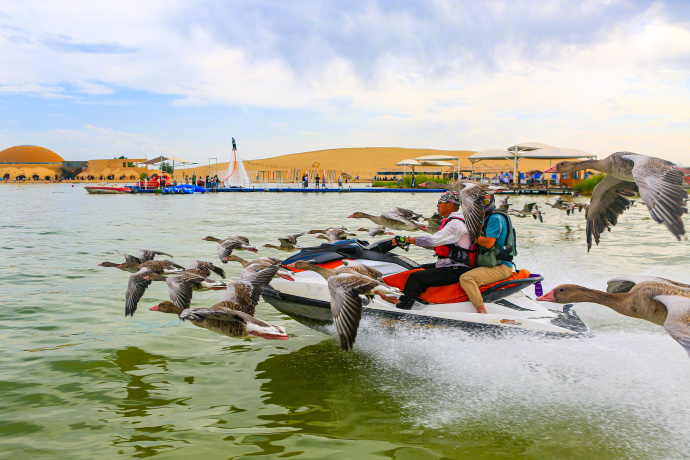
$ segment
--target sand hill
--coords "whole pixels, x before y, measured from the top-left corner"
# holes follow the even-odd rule
[[[403,160],[432,155],[447,155],[461,158],[461,169],[469,170],[472,166],[467,157],[476,152],[465,150],[448,150],[418,149],[387,147],[364,148],[351,148],[331,149],[284,155],[272,158],[244,161],[244,165],[252,180],[256,178],[260,171],[319,170],[332,170],[343,171],[353,176],[359,176],[363,179],[370,179],[382,170],[402,170],[395,164]],[[513,163],[503,159],[502,161],[485,161],[475,164],[475,169],[497,171],[513,171]],[[543,169],[549,166],[549,160],[520,160],[519,169],[525,171],[532,169]],[[176,170],[176,177],[180,180],[179,173],[201,176],[209,175],[209,166]],[[419,172],[430,171],[442,171],[437,167],[419,167],[415,170]],[[218,163],[218,170],[222,171],[228,168],[228,163]]]

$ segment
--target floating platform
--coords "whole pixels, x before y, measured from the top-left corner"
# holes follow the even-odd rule
[[[312,188],[271,187],[263,188],[259,187],[245,188],[227,188],[207,189],[206,192],[196,192],[199,193],[223,193],[227,192],[244,193],[270,192],[277,193],[283,192],[288,193],[373,193],[442,193],[445,189],[414,189],[365,187],[361,188],[322,188],[318,189]],[[533,189],[522,188],[518,189],[512,189],[496,192],[496,194],[505,194],[520,195],[524,194],[533,195],[572,195],[572,189],[567,188]],[[161,189],[134,189],[132,193],[161,193]]]

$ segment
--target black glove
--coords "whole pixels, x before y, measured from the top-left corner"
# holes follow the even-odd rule
[[[406,251],[410,250],[409,249],[410,244],[407,239],[407,237],[401,236],[395,236],[394,240],[397,246]]]

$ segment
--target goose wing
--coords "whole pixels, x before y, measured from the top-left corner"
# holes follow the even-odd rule
[[[690,289],[690,285],[677,282],[663,278],[644,275],[622,275],[609,279],[607,282],[607,292],[612,293],[623,293],[628,292],[636,285],[643,282],[647,282],[651,281],[670,284],[684,289]]]
[[[223,261],[224,259],[228,257],[232,254],[233,250],[241,246],[241,242],[240,242],[233,238],[229,238],[218,244],[217,249],[217,253],[220,259],[224,263],[228,263]]]
[[[199,284],[205,277],[186,274],[187,275],[169,277],[165,280],[168,287],[168,293],[171,300],[174,304],[183,309],[187,309],[190,308],[194,287],[194,286]]]
[[[690,357],[690,297],[680,296],[662,295],[654,297],[654,299],[664,304],[669,312],[667,319],[664,324],[665,329],[673,339],[677,341],[685,350]]]
[[[137,308],[138,303],[143,296],[146,290],[152,281],[144,279],[143,277],[154,273],[153,271],[147,268],[143,268],[129,277],[128,286],[126,292],[126,299],[125,312],[126,316],[133,316]]]
[[[483,202],[487,189],[485,185],[472,182],[465,182],[465,187],[459,193],[464,216],[469,235],[472,241],[475,241],[481,234],[484,218],[484,206]]]
[[[305,233],[303,232],[299,233],[287,235],[283,238],[278,238],[278,239],[281,243],[281,245],[287,245],[286,243],[292,244],[293,245],[297,243],[297,238],[304,235]]]
[[[634,196],[638,186],[634,183],[625,181],[615,178],[611,175],[607,175],[593,190],[590,206],[587,210],[586,215],[587,222],[586,226],[587,242],[588,251],[590,250],[593,238],[598,246],[601,234],[607,227],[607,222],[615,226],[617,222],[617,218],[629,207],[631,203],[628,197]]]
[[[356,338],[361,317],[362,305],[362,301],[360,295],[368,292],[379,284],[379,282],[365,276],[346,273],[342,273],[329,277],[328,284],[330,295],[331,311],[342,348],[346,351],[352,348]]]
[[[418,223],[412,219],[410,213],[415,214],[411,211],[400,208],[393,208],[381,214],[384,219],[390,219],[390,220],[407,226],[413,228],[426,231],[427,227]],[[383,224],[388,227],[394,228],[394,225],[388,224]],[[404,211],[402,213],[398,211]]]
[[[389,212],[393,212],[412,220],[416,221],[423,217],[422,215],[411,210],[404,208],[396,207],[394,207],[389,210]]]
[[[122,251],[116,251],[116,252],[124,257],[126,262],[136,264],[142,264],[143,260],[138,257],[129,254]]]
[[[140,249],[139,252],[139,258],[143,261],[147,261],[152,260],[154,259],[156,255],[163,255],[171,257],[175,257],[173,255],[166,253],[158,251],[152,250]]]
[[[371,278],[378,280],[382,278],[383,274],[379,271],[373,268],[355,260],[351,260],[353,261],[348,261],[346,267]]]
[[[197,266],[193,268],[201,269],[218,274],[221,278],[225,279],[226,275],[224,270],[220,267],[215,266],[214,264],[210,262],[194,260],[194,264]]]
[[[526,203],[523,207],[522,212],[525,213],[530,213],[536,203],[532,202],[534,203]]]
[[[682,217],[688,211],[685,201],[688,197],[687,192],[683,189],[684,173],[676,168],[674,163],[657,158],[641,155],[623,155],[622,158],[633,162],[632,174],[639,189],[640,195],[644,203],[647,207],[653,219],[658,223],[663,223],[674,236],[679,240],[685,233]]]
[[[226,276],[225,271],[221,268],[214,265],[213,263],[205,261],[194,260],[186,270],[200,270],[207,273],[203,276],[209,276],[211,271],[221,276],[224,280]]]
[[[188,320],[196,322],[201,322],[207,319],[221,320],[222,321],[239,322],[245,324],[247,323],[247,319],[251,316],[241,312],[229,309],[196,308],[194,309],[190,309],[183,311],[180,315],[180,319],[184,321]]]
[[[221,300],[221,302],[231,302],[236,305],[237,309],[241,309],[245,313],[251,315],[255,314],[255,307],[259,300],[260,290],[258,291],[259,295],[255,295],[255,288],[250,282],[242,280],[228,283],[226,291]]]

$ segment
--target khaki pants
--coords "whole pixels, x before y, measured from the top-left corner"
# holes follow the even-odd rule
[[[462,287],[465,291],[475,308],[484,304],[479,287],[483,285],[492,283],[503,280],[511,276],[512,268],[504,264],[493,267],[478,267],[467,272],[461,275],[459,281]]]

